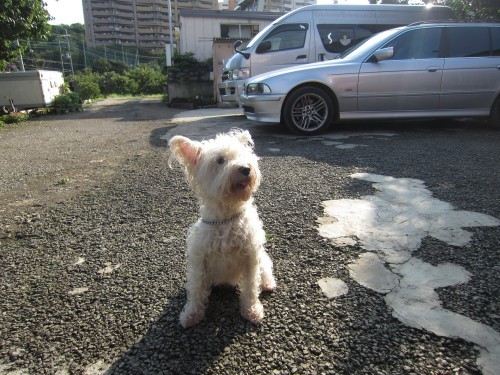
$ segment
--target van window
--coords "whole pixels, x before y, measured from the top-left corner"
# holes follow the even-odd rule
[[[289,24],[281,25],[275,28],[261,43],[266,42],[270,42],[271,44],[270,49],[266,49],[265,53],[266,52],[270,52],[293,49],[300,48],[304,47],[307,33],[309,26],[307,23],[302,23],[298,24]]]
[[[418,59],[422,59],[435,58],[439,57],[439,53],[441,38],[442,28],[426,28],[422,29],[411,30],[400,35],[385,45],[383,48],[389,47],[393,47],[395,53],[391,60]]]
[[[500,27],[494,27],[489,30],[491,30],[492,42],[492,52],[493,56],[500,56]]]
[[[317,28],[319,36],[326,51],[330,53],[341,53],[345,51],[349,48],[357,44],[370,36],[374,33],[369,26],[351,25],[325,24],[318,24]],[[378,28],[375,32],[379,32]]]
[[[490,48],[488,28],[484,27],[448,27],[449,42],[448,57],[473,57],[490,56]]]

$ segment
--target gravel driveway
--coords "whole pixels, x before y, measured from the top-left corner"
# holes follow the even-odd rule
[[[291,136],[281,126],[253,124],[240,116],[218,116],[219,112],[201,111],[180,114],[153,101],[142,100],[122,102],[106,101],[97,103],[84,113],[46,118],[38,122],[0,130],[0,373],[4,374],[202,374],[486,374],[478,361],[482,348],[467,340],[440,336],[426,330],[409,327],[395,317],[384,296],[354,281],[348,267],[366,251],[356,242],[338,245],[318,234],[318,220],[325,215],[323,201],[358,198],[376,193],[370,182],[350,177],[359,172],[422,180],[433,196],[460,210],[478,212],[500,219],[500,135],[474,122],[438,124],[351,124],[322,137],[304,138]],[[240,318],[236,292],[230,288],[214,287],[204,322],[186,331],[178,325],[178,316],[185,300],[185,233],[197,217],[197,202],[178,168],[169,168],[165,140],[175,133],[197,137],[234,126],[249,128],[261,160],[263,182],[255,198],[268,236],[268,250],[274,261],[278,290],[262,297],[267,317],[259,327]],[[500,226],[467,228],[472,237],[468,246],[455,246],[428,236],[413,255],[433,265],[449,262],[464,268],[472,275],[469,282],[436,290],[444,307],[500,332]],[[344,281],[349,292],[334,298],[325,296],[317,281],[331,277]]]

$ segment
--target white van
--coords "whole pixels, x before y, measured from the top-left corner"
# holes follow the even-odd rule
[[[439,21],[455,19],[451,8],[440,6],[380,5],[311,5],[299,8],[282,16],[261,31],[243,49],[241,41],[235,43],[235,53],[226,64],[218,87],[222,103],[240,104],[239,97],[242,93],[244,81],[250,77],[270,71],[287,67],[331,59],[370,36],[381,31],[419,21]]]

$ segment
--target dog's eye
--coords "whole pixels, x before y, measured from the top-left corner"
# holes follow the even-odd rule
[[[225,163],[225,160],[223,156],[218,156],[215,161],[216,161],[217,164],[221,165]]]

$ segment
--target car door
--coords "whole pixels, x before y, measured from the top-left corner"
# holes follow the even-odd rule
[[[500,41],[500,27],[472,26],[450,26],[446,28],[446,38],[447,44],[442,86],[442,94],[440,107],[442,111],[462,111],[466,114],[488,115],[492,104],[500,85],[500,56],[491,53],[491,45],[497,44],[497,49]]]
[[[382,61],[370,59],[361,64],[358,85],[358,111],[375,112],[384,113],[384,116],[391,113],[398,117],[417,113],[438,111],[444,60],[440,55],[440,48],[442,36],[442,28],[429,28],[415,29],[404,32],[385,44],[382,48],[392,47],[394,51],[393,57]]]
[[[252,53],[251,60],[251,72],[252,76],[270,71],[295,65],[313,62],[315,57],[315,52],[310,50],[311,38],[312,38],[308,22],[301,22],[295,23],[279,25],[266,36],[259,44]]]

